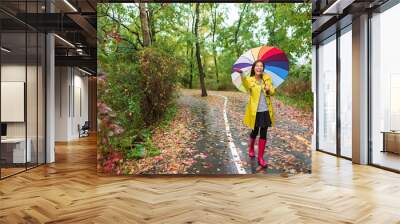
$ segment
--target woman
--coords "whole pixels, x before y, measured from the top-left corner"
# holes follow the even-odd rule
[[[258,164],[264,168],[267,166],[267,162],[263,159],[266,143],[267,129],[274,126],[274,116],[271,99],[270,97],[275,94],[275,89],[272,85],[271,77],[267,74],[263,73],[264,69],[264,63],[260,60],[258,60],[253,63],[250,76],[245,76],[241,70],[236,70],[241,74],[241,78],[243,85],[250,94],[250,97],[246,108],[244,120],[244,124],[248,126],[252,131],[249,138],[249,157],[255,157],[254,146],[256,136],[260,133],[258,148]]]

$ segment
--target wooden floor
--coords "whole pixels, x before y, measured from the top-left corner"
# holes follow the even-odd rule
[[[400,223],[400,175],[369,166],[352,165],[350,161],[341,159],[318,152],[313,153],[313,173],[286,178],[277,176],[209,177],[164,177],[160,178],[140,177],[99,177],[96,173],[96,152],[95,139],[92,137],[68,144],[57,144],[56,163],[40,167],[0,181],[0,223],[173,223],[381,223]]]
[[[1,168],[1,176],[2,178],[5,177],[21,172],[25,171],[26,170],[25,167],[21,168],[20,167],[14,168],[15,167],[8,168],[10,167],[4,168],[5,167]]]
[[[400,155],[398,154],[393,153],[389,152],[383,152],[376,150],[373,155],[373,160],[374,164],[380,165],[382,166],[392,168],[390,169],[400,170]]]

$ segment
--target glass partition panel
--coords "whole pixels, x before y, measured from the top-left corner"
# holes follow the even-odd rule
[[[38,58],[38,36],[36,32],[27,32],[27,49],[28,56],[27,67],[27,87],[26,100],[27,108],[26,106],[27,116],[27,150],[30,151],[27,165],[28,168],[36,166],[38,162],[38,141],[37,137],[38,127],[38,106],[37,108],[38,100]]]
[[[343,29],[340,39],[340,119],[341,135],[340,139],[341,144],[340,148],[341,152],[341,155],[350,158],[352,157],[352,36],[351,25],[344,30]]]
[[[37,160],[39,165],[45,163],[45,106],[45,63],[46,58],[45,45],[45,35],[39,32],[38,38],[39,36],[38,47],[38,74],[37,78],[38,100],[37,110],[38,118],[38,137],[37,135],[38,141],[38,156]]]
[[[26,140],[27,127],[26,124],[26,82],[27,68],[26,63],[27,59],[26,36],[26,32],[3,32],[1,35],[1,43],[2,47],[1,54],[1,108],[2,139],[1,144],[2,178],[22,171],[26,169],[26,162],[30,162],[31,156],[31,152]]]
[[[318,144],[320,150],[336,154],[336,40],[336,36],[333,36],[320,45],[318,49],[318,119]]]

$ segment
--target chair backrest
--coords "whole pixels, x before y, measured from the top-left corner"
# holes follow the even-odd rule
[[[85,121],[84,126],[83,124],[82,129],[89,129],[90,127],[90,125],[89,121]]]

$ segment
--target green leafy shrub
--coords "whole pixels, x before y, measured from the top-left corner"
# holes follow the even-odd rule
[[[159,123],[165,126],[171,121],[177,111],[173,101],[176,97],[175,89],[177,81],[177,72],[178,64],[175,59],[164,52],[156,49],[148,48],[138,52],[132,52],[123,56],[106,52],[102,47],[99,53],[98,98],[98,142],[99,158],[104,172],[114,172],[119,170],[118,167],[121,162],[126,159],[138,159],[160,155],[160,151],[151,141],[152,129]]]
[[[129,159],[141,159],[147,157],[151,157],[160,155],[160,150],[154,146],[153,142],[151,140],[151,133],[147,130],[143,132],[141,137],[142,141],[134,143],[132,147],[127,151],[126,152],[126,158]],[[138,140],[140,138],[134,138],[134,140]]]
[[[159,127],[164,128],[166,128],[168,125],[172,120],[175,116],[177,112],[177,107],[176,102],[172,102],[170,106],[167,109],[164,115],[164,117],[162,121],[160,123]]]
[[[291,68],[289,76],[281,86],[279,86],[276,97],[286,103],[294,106],[308,111],[312,111],[313,107],[313,94],[311,90],[311,63],[307,63],[303,65]]]
[[[143,120],[145,125],[149,126],[160,121],[171,102],[174,98],[174,94],[178,80],[177,69],[179,65],[176,60],[166,53],[157,49],[151,48],[146,48],[139,53],[139,67],[141,78],[139,81],[139,90],[144,94],[140,102]]]

